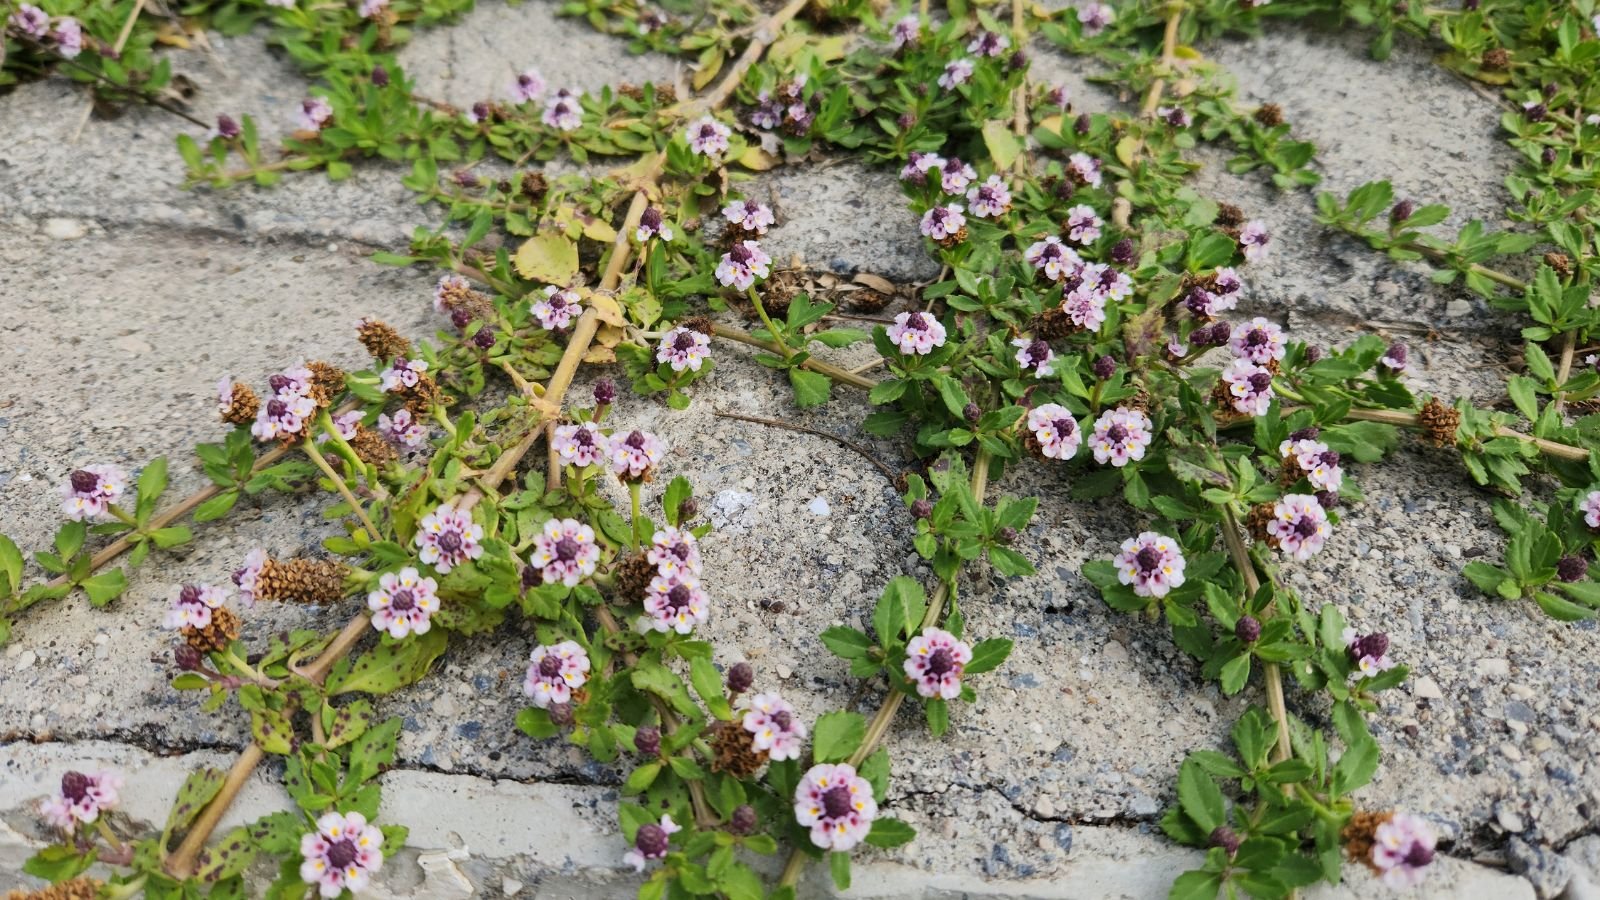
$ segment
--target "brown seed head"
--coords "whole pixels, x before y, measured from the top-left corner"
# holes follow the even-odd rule
[[[221,417],[224,422],[234,425],[248,425],[254,421],[259,410],[260,401],[254,390],[247,385],[237,382],[232,384],[228,408],[221,413]]]
[[[361,320],[357,327],[358,339],[375,361],[384,362],[397,358],[411,356],[412,343],[400,334],[396,329],[379,319],[369,317]]]
[[[1424,437],[1435,447],[1446,447],[1456,443],[1458,430],[1461,420],[1461,414],[1459,410],[1441,403],[1437,397],[1431,397],[1419,412],[1419,419],[1424,429]]]
[[[263,566],[257,580],[256,594],[260,599],[316,604],[332,604],[343,598],[345,594],[344,580],[348,570],[341,564],[326,560],[293,559],[284,561],[270,560]]]
[[[183,628],[181,633],[187,645],[203,655],[223,650],[234,640],[238,638],[241,624],[237,614],[227,607],[220,607],[212,611],[210,622],[203,628],[188,626]]]
[[[766,763],[768,756],[767,751],[755,749],[752,735],[737,722],[724,721],[717,724],[712,737],[713,756],[710,763],[712,771],[729,773],[739,778],[746,778],[756,773]]]
[[[1377,871],[1371,859],[1371,852],[1375,839],[1376,828],[1393,818],[1393,813],[1389,811],[1376,812],[1364,811],[1356,811],[1341,833],[1347,855],[1351,860],[1363,863]]]
[[[1253,115],[1254,119],[1260,124],[1266,127],[1274,127],[1284,122],[1282,108],[1275,104],[1267,103],[1257,108]]]

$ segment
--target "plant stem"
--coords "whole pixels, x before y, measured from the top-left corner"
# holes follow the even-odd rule
[[[1026,172],[1028,165],[1026,152],[1028,131],[1028,84],[1025,70],[1020,85],[1013,95],[1013,133],[1019,143],[1019,151],[1013,162],[1013,171],[1020,176]],[[1023,0],[1011,0],[1012,16],[1013,46],[1021,53],[1027,46],[1026,24]]]
[[[1531,443],[1545,455],[1564,460],[1579,462],[1587,461],[1590,455],[1588,450],[1526,434],[1504,426],[1497,426],[1495,434],[1499,437],[1508,437]],[[1345,414],[1346,420],[1370,421],[1410,428],[1423,428],[1418,414],[1397,410],[1352,409]]]
[[[1274,763],[1290,758],[1292,751],[1288,726],[1288,717],[1284,696],[1280,669],[1276,663],[1264,663],[1266,694],[1269,711],[1277,723],[1277,739],[1273,757]],[[1251,557],[1240,534],[1240,527],[1231,505],[1224,505],[1221,527],[1222,537],[1235,566],[1244,578],[1247,594],[1246,601],[1260,590],[1260,582]],[[1262,610],[1261,619],[1268,619],[1270,610]]]
[[[1167,82],[1167,75],[1177,62],[1176,50],[1178,33],[1184,7],[1182,3],[1174,1],[1168,5],[1165,26],[1161,59],[1162,73],[1155,78],[1150,87],[1141,110],[1141,115],[1145,117],[1153,116],[1160,105]]]
[[[361,503],[350,490],[343,477],[334,471],[315,444],[309,432],[303,440],[302,448],[307,457],[332,481],[336,490],[351,508],[354,514],[365,528],[373,541],[381,541],[382,538],[378,530],[368,517]]]
[[[869,723],[862,743],[847,761],[850,766],[857,767],[878,748],[906,695],[898,690],[892,690]],[[972,494],[979,505],[983,504],[987,488],[990,459],[988,452],[980,449],[975,459],[969,482]],[[926,629],[937,624],[951,593],[952,582],[941,582],[931,598],[919,628]],[[791,852],[779,880],[779,887],[795,885],[802,871],[807,858],[803,851],[797,849]]]
[[[136,0],[128,16],[124,22],[112,49],[111,56],[116,57],[120,55],[130,35],[136,21],[144,9],[147,0]],[[94,106],[92,95],[82,113],[78,124],[69,142],[74,143],[78,140],[92,113]]]
[[[801,362],[801,367],[827,376],[836,382],[866,390],[876,386],[877,382],[839,367],[823,362],[813,357]],[[762,349],[780,355],[782,351],[776,344],[762,340],[738,328],[718,323],[712,327],[716,336]]]
[[[125,852],[125,848],[122,842],[115,834],[110,827],[104,816],[97,817],[96,824],[97,832],[110,844],[114,852],[120,855]]]
[[[253,681],[260,686],[267,689],[277,688],[278,684],[276,680],[267,677],[238,656],[230,646],[221,652],[222,657],[236,668],[245,673]]]
[[[628,485],[631,510],[632,538],[630,549],[633,553],[638,553],[641,541],[640,525],[641,517],[640,503],[641,483],[636,480],[631,480]]]
[[[766,328],[769,334],[777,353],[787,362],[793,355],[785,337],[773,323],[765,310],[760,297],[753,285],[746,290],[760,319]]]
[[[1564,385],[1570,377],[1576,348],[1577,336],[1577,329],[1573,328],[1564,332],[1562,336],[1561,349],[1556,377],[1557,386]],[[1565,400],[1565,392],[1557,392],[1552,402],[1556,405],[1557,412],[1562,412]]]

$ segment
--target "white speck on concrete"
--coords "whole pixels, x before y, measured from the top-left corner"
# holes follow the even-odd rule
[[[46,220],[44,226],[44,231],[47,236],[56,240],[74,240],[84,237],[87,233],[87,226],[82,222],[74,219],[62,218],[53,218]]]
[[[709,516],[716,530],[736,534],[744,533],[754,526],[754,493],[729,489],[721,491],[714,495]]]
[[[823,496],[819,496],[812,499],[808,506],[811,513],[819,517],[828,517],[831,513],[831,507]]]

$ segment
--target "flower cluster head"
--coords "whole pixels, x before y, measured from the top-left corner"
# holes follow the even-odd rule
[[[320,131],[332,118],[333,110],[328,101],[322,97],[309,97],[302,100],[300,109],[297,114],[296,123],[298,130],[305,131]]]
[[[213,610],[220,608],[227,599],[227,593],[224,589],[205,584],[185,585],[181,587],[177,595],[173,597],[171,605],[163,620],[163,627],[174,630],[187,627],[204,629],[211,623]]]
[[[1284,359],[1286,351],[1286,343],[1283,330],[1277,325],[1261,317],[1255,317],[1234,332],[1229,340],[1229,347],[1235,356],[1261,366]]]
[[[639,622],[640,631],[653,630],[659,632],[675,631],[679,634],[689,634],[696,625],[705,623],[709,617],[709,598],[699,586],[699,574],[685,569],[671,574],[658,574],[650,581],[644,601],[645,616]]]
[[[389,0],[361,0],[358,10],[358,14],[364,19],[371,19],[377,16],[389,6]]]
[[[1387,887],[1400,890],[1418,887],[1426,876],[1426,869],[1434,859],[1437,839],[1431,827],[1419,817],[1404,813],[1395,813],[1375,828],[1369,862],[1380,874],[1380,878]]]
[[[1077,18],[1081,25],[1083,33],[1088,36],[1094,36],[1099,34],[1115,20],[1115,9],[1107,3],[1095,2],[1090,2],[1078,8]]]
[[[782,84],[773,92],[762,90],[757,97],[757,106],[750,112],[749,121],[754,127],[769,131],[782,126],[785,131],[797,137],[802,137],[808,133],[816,117],[803,91],[808,77],[803,74]]]
[[[700,576],[702,563],[696,540],[692,532],[674,527],[668,527],[654,533],[651,547],[647,551],[647,561],[656,566],[659,574],[666,576],[685,574],[695,577]]]
[[[669,224],[665,222],[661,208],[654,206],[649,206],[642,213],[634,235],[641,244],[653,238],[658,238],[664,241],[671,241],[673,237],[673,232]]]
[[[895,22],[891,29],[891,48],[898,50],[903,47],[917,43],[921,25],[919,16],[913,13],[904,16]]]
[[[426,441],[428,430],[425,424],[417,420],[409,409],[401,408],[391,416],[386,413],[380,413],[377,422],[377,429],[380,435],[396,446],[408,449],[416,449],[422,446]]]
[[[927,172],[942,170],[945,160],[936,153],[929,152],[911,151],[908,161],[900,173],[901,180],[918,185],[926,184]]]
[[[1351,661],[1362,675],[1370,677],[1393,668],[1397,665],[1387,654],[1390,642],[1386,632],[1375,632],[1361,636],[1353,627],[1348,627],[1343,630],[1342,639],[1345,644],[1347,653]]]
[[[949,90],[967,82],[973,73],[974,69],[974,62],[969,58],[959,58],[948,63],[937,80],[938,85],[942,88]]]
[[[771,208],[766,204],[744,200],[733,200],[722,209],[722,215],[732,226],[749,235],[764,235],[775,222],[775,217]]]
[[[593,421],[557,426],[552,443],[552,448],[563,461],[581,468],[596,464],[604,460],[607,455],[607,438]]]
[[[762,693],[750,696],[741,704],[745,710],[741,723],[744,730],[749,733],[754,750],[765,752],[771,760],[778,761],[799,759],[808,730],[797,716],[793,707],[776,693]]]
[[[589,678],[591,662],[584,648],[571,640],[552,645],[538,645],[532,651],[523,689],[537,708],[546,709],[555,704],[570,703],[573,691],[583,686]]]
[[[1152,428],[1153,424],[1146,414],[1140,410],[1119,407],[1103,412],[1096,421],[1090,443],[1097,463],[1104,464],[1108,462],[1118,468],[1125,466],[1130,462],[1142,459],[1146,450],[1153,440]]]
[[[248,608],[255,603],[258,580],[269,559],[266,549],[254,548],[247,553],[240,568],[234,571],[231,577],[232,582],[238,590],[241,602]]]
[[[897,313],[894,323],[886,328],[887,338],[904,354],[926,355],[945,343],[947,329],[930,313],[920,311]]]
[[[847,764],[819,764],[809,769],[796,789],[794,803],[797,822],[804,827],[809,827],[812,843],[821,849],[842,852],[850,850],[865,838],[878,811],[871,784]]]
[[[1252,416],[1266,415],[1274,396],[1272,386],[1273,376],[1270,370],[1241,357],[1233,360],[1221,373],[1221,382],[1228,401],[1235,411]]]
[[[541,119],[544,124],[563,132],[574,131],[582,125],[582,109],[578,94],[566,88],[558,90],[546,100],[545,106]]]
[[[51,33],[56,46],[56,52],[65,59],[74,59],[81,54],[84,44],[84,35],[81,24],[74,18],[67,15],[58,20],[55,30]]]
[[[438,610],[437,583],[432,577],[423,577],[415,567],[406,566],[397,573],[390,572],[379,575],[378,588],[368,594],[367,600],[371,615],[371,625],[378,630],[387,632],[396,639],[404,638],[410,634],[423,634],[429,631],[431,615]]]
[[[934,627],[929,627],[909,641],[903,666],[904,673],[915,685],[919,695],[926,698],[954,699],[960,695],[962,672],[972,658],[971,647],[948,632]]]
[[[1067,224],[1068,239],[1081,245],[1088,245],[1099,239],[1101,233],[1102,221],[1091,206],[1079,204],[1069,209]]]
[[[1600,529],[1600,490],[1590,490],[1579,503],[1579,511],[1583,513],[1586,525],[1592,529]]]
[[[1024,259],[1037,270],[1053,281],[1060,281],[1067,276],[1078,272],[1084,266],[1083,261],[1076,251],[1064,244],[1058,236],[1052,235],[1030,245],[1024,252]]]
[[[676,825],[670,815],[663,815],[659,825],[648,823],[641,825],[636,833],[634,847],[624,854],[624,862],[634,867],[636,872],[642,872],[649,860],[656,860],[664,858],[669,848],[669,836],[681,830],[681,826]]]
[[[1185,299],[1185,305],[1196,318],[1202,320],[1209,320],[1219,313],[1235,308],[1241,293],[1243,285],[1235,270],[1229,267],[1219,267],[1205,284],[1194,287]]]
[[[1179,129],[1189,127],[1192,123],[1192,118],[1189,112],[1182,107],[1174,106],[1160,106],[1157,111],[1157,115],[1170,126]]]
[[[1391,344],[1378,362],[1386,370],[1395,374],[1400,374],[1408,371],[1408,363],[1409,349],[1405,343],[1397,341]]]
[[[256,420],[251,429],[254,436],[263,442],[275,439],[291,440],[299,436],[310,417],[315,414],[319,403],[312,397],[313,375],[309,368],[301,367],[270,376],[269,383],[273,393],[259,407]]]
[[[968,208],[976,218],[997,218],[1006,214],[1011,207],[1012,196],[1004,179],[998,175],[991,175],[981,184],[975,185],[967,191]]]
[[[130,480],[128,474],[122,468],[109,464],[97,464],[74,470],[60,488],[63,499],[62,510],[64,515],[75,522],[101,518],[107,514],[110,506],[125,492]]]
[[[108,810],[117,804],[124,779],[114,772],[102,771],[91,775],[75,771],[70,771],[63,775],[58,792],[45,799],[40,808],[41,814],[50,825],[67,832],[75,829],[78,823],[94,823],[102,812]]]
[[[370,825],[360,812],[327,812],[317,820],[317,831],[302,836],[300,849],[303,859],[299,874],[305,883],[316,886],[321,897],[331,900],[346,892],[359,893],[367,887],[371,878],[380,868],[384,859],[382,851],[383,835],[379,829]]]
[[[717,157],[726,152],[730,146],[731,129],[708,115],[687,126],[686,136],[691,150],[694,154],[710,157]]]
[[[513,103],[523,103],[543,95],[547,88],[547,83],[540,73],[535,69],[529,68],[520,73],[508,88],[508,95]]]
[[[962,204],[955,203],[942,206],[934,206],[925,212],[920,222],[920,230],[923,235],[937,241],[959,241],[965,236],[965,223],[964,208]]]
[[[1090,331],[1098,331],[1107,320],[1106,307],[1113,298],[1113,291],[1121,291],[1122,281],[1115,277],[1118,273],[1101,263],[1084,263],[1062,275],[1061,284],[1063,293],[1062,308],[1075,327]],[[1108,279],[1106,273],[1111,273],[1112,277]]]
[[[976,171],[971,165],[953,157],[944,161],[939,170],[941,187],[944,192],[952,194],[961,194],[976,179],[977,175]]]
[[[758,279],[769,277],[771,259],[753,239],[736,242],[722,257],[715,271],[715,276],[722,285],[745,291],[751,288]]]
[[[543,328],[550,331],[559,331],[567,328],[580,311],[582,299],[574,289],[546,286],[543,298],[532,303],[530,310]]]
[[[7,21],[11,27],[21,34],[36,39],[43,39],[49,32],[49,15],[42,9],[32,4],[22,3]]]
[[[1018,348],[1015,357],[1017,363],[1024,371],[1031,372],[1036,378],[1047,378],[1054,373],[1053,363],[1055,355],[1049,344],[1041,339],[1024,337],[1011,340],[1011,346]]]
[[[1268,255],[1270,237],[1264,223],[1257,221],[1251,221],[1246,223],[1240,231],[1238,242],[1246,261],[1252,263],[1261,261]]]
[[[535,545],[530,556],[530,563],[541,570],[544,583],[549,584],[559,582],[568,587],[576,586],[581,579],[594,574],[600,553],[593,528],[574,519],[548,519],[535,541]]]
[[[1186,562],[1176,541],[1169,537],[1155,532],[1143,532],[1136,537],[1125,540],[1121,546],[1121,551],[1114,559],[1120,583],[1133,586],[1136,595],[1147,597],[1164,597],[1174,588],[1179,587],[1184,583]]]
[[[979,30],[967,46],[967,51],[978,56],[1000,57],[1011,45],[1010,39],[1003,34],[986,30]]]
[[[1049,403],[1034,408],[1028,415],[1027,424],[1033,442],[1037,442],[1039,454],[1049,459],[1064,460],[1073,458],[1081,445],[1082,437],[1080,428],[1069,410],[1059,404]]]
[[[686,370],[699,371],[703,363],[710,355],[710,337],[703,332],[679,325],[667,332],[659,344],[656,357],[658,362],[669,364],[674,371],[679,372]]]
[[[469,514],[445,502],[420,520],[414,543],[420,550],[419,556],[422,562],[433,566],[442,574],[447,574],[456,566],[468,560],[479,558],[483,552],[481,544],[484,534],[483,527],[473,522]]]
[[[613,472],[624,482],[650,481],[656,466],[664,456],[666,448],[663,442],[651,433],[636,429],[623,436],[614,435],[608,442],[607,452]]]
[[[1297,560],[1304,561],[1321,549],[1330,531],[1330,525],[1325,511],[1315,496],[1303,494],[1287,494],[1274,504],[1273,517],[1266,525],[1268,534],[1277,541],[1279,547]]]
[[[1313,438],[1302,437],[1297,439],[1293,435],[1280,444],[1280,452],[1286,462],[1292,462],[1318,490],[1336,492],[1341,488],[1343,475],[1340,454],[1330,449],[1327,444]]]
[[[1101,161],[1081,152],[1076,152],[1069,156],[1067,170],[1074,178],[1089,187],[1096,188],[1101,187],[1103,179]]]
[[[429,366],[424,360],[409,360],[403,357],[397,357],[389,367],[380,373],[380,382],[384,392],[395,392],[415,387],[426,375]]]

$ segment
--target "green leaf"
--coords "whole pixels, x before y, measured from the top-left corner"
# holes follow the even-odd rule
[[[137,482],[138,495],[136,502],[137,517],[141,524],[148,520],[149,516],[154,510],[157,500],[165,490],[168,483],[167,468],[167,461],[165,457],[157,457],[149,462],[140,473]]]
[[[699,711],[682,680],[675,674],[653,659],[643,658],[632,672],[630,678],[632,685],[637,689],[651,693],[666,700],[680,713],[698,719]]]
[[[287,754],[292,750],[293,731],[289,722],[283,714],[269,708],[260,708],[252,711],[251,729],[255,742],[265,752],[280,755]]]
[[[185,526],[173,526],[155,530],[150,533],[150,538],[158,548],[165,549],[183,544],[192,540],[192,532]]]
[[[1168,900],[1215,900],[1222,885],[1223,876],[1219,873],[1202,870],[1192,870],[1184,873],[1177,878],[1169,891]]]
[[[848,852],[830,852],[830,871],[835,887],[841,891],[848,890],[851,884],[851,860]]]
[[[0,594],[18,591],[21,587],[24,558],[16,544],[6,535],[0,533]]]
[[[663,505],[665,517],[669,525],[676,527],[680,522],[680,510],[683,502],[692,496],[693,490],[689,481],[681,476],[676,476],[669,484],[663,498]]]
[[[1023,149],[1021,143],[1005,121],[996,120],[988,122],[982,127],[982,136],[997,170],[1009,170]]]
[[[93,606],[102,607],[109,603],[123,592],[127,586],[127,580],[123,569],[115,568],[85,580],[81,584]]]
[[[883,848],[892,848],[902,846],[915,838],[916,832],[913,827],[895,818],[881,817],[874,820],[865,841],[872,846]]]
[[[163,832],[163,847],[167,844],[170,838],[187,827],[220,790],[227,777],[222,770],[204,767],[190,773],[177,793]]]
[[[213,521],[222,518],[235,506],[240,495],[237,489],[224,491],[201,504],[196,509],[193,516],[194,521],[198,523]]]
[[[1378,766],[1379,758],[1379,748],[1375,740],[1368,737],[1348,745],[1332,771],[1331,782],[1334,791],[1339,794],[1347,794],[1369,783]]]
[[[1208,832],[1225,823],[1225,811],[1222,793],[1213,779],[1198,763],[1191,759],[1186,759],[1180,768],[1178,795],[1183,811],[1204,831]]]
[[[936,738],[941,737],[949,728],[949,709],[948,704],[943,698],[933,698],[925,702],[925,714],[932,736]]]
[[[357,692],[372,694],[386,694],[417,681],[424,676],[447,647],[447,635],[442,629],[434,629],[423,634],[376,646],[356,659],[348,672],[330,687],[330,694],[335,695]]]
[[[820,636],[823,643],[834,654],[845,659],[854,659],[867,656],[872,644],[870,638],[865,634],[855,629],[845,626],[834,626],[825,630]]]
[[[1251,666],[1251,654],[1243,653],[1230,659],[1223,666],[1219,674],[1219,682],[1225,694],[1232,695],[1238,693],[1247,682]]]
[[[560,729],[552,723],[546,710],[533,707],[527,707],[518,712],[515,719],[515,723],[518,729],[530,737],[539,740],[551,738],[560,734]]]
[[[963,668],[963,675],[974,675],[991,671],[999,667],[1009,655],[1014,645],[1012,640],[1004,638],[991,638],[977,643],[972,648],[972,659]]]
[[[59,556],[64,560],[69,559],[81,549],[87,537],[87,527],[85,523],[80,521],[71,521],[64,524],[55,536],[54,545]]]
[[[825,404],[830,399],[831,381],[827,376],[797,367],[788,369],[789,378],[794,391],[796,405],[801,408],[811,408]]]
[[[377,776],[383,767],[393,764],[402,721],[399,717],[394,717],[368,729],[352,743],[349,753],[346,784],[351,785],[364,783]]]
[[[839,762],[848,759],[860,745],[866,734],[866,721],[863,715],[847,711],[836,711],[823,715],[817,719],[813,733],[813,753],[818,762]]]
[[[905,635],[912,633],[920,623],[926,609],[926,598],[921,583],[908,576],[897,576],[888,582],[874,612],[873,623],[879,642],[886,646],[899,643]]]
[[[691,681],[696,691],[713,715],[722,720],[730,720],[734,714],[724,694],[722,677],[708,657],[697,657],[691,660]]]

